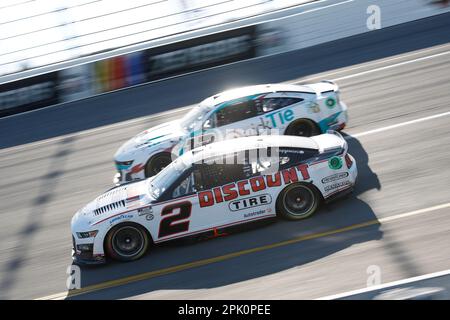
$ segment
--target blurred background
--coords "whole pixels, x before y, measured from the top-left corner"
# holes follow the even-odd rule
[[[226,0],[144,0],[124,1],[102,0],[32,0],[28,1],[18,0],[5,0],[0,3],[0,76],[66,60],[77,58],[179,33],[232,21],[308,2],[308,0],[250,0],[246,1]]]

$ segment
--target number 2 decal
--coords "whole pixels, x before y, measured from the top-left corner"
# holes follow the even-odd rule
[[[189,227],[189,220],[178,222],[178,221],[187,219],[191,216],[192,203],[188,201],[185,201],[180,203],[171,204],[163,208],[161,212],[162,219],[160,223],[159,232],[158,236],[159,238],[183,232],[188,231]],[[179,212],[177,214],[171,215],[164,218],[164,216],[175,213],[178,208]]]

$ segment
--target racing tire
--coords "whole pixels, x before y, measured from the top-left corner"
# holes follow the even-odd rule
[[[155,175],[172,162],[171,155],[170,153],[159,153],[152,157],[147,163],[145,167],[145,174],[146,178],[151,177]]]
[[[299,220],[307,218],[314,214],[318,207],[320,202],[320,198],[316,189],[312,185],[303,183],[296,183],[288,186],[284,189],[282,191],[278,197],[277,202],[277,214],[282,218],[289,220]]]
[[[285,135],[310,137],[313,136],[318,135],[322,132],[320,130],[314,121],[307,119],[300,119],[289,125],[285,132]]]
[[[108,256],[115,260],[127,262],[136,260],[142,257],[146,253],[150,243],[150,238],[146,230],[141,226],[135,223],[122,223],[110,229],[105,239],[106,252]]]

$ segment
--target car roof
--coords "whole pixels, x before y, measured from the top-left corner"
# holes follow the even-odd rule
[[[262,85],[258,85],[242,87],[229,90],[216,94],[208,98],[203,102],[208,105],[215,105],[231,100],[241,98],[246,96],[266,93],[277,92],[295,92],[299,93],[316,94],[315,90],[310,87],[303,85],[281,84],[264,84]]]
[[[271,136],[253,136],[237,138],[213,143],[192,150],[188,153],[184,154],[189,158],[189,162],[194,163],[199,162],[202,160],[224,155],[241,152],[247,150],[275,147],[302,148],[317,150],[319,150],[319,146],[313,139],[306,137],[276,135]]]

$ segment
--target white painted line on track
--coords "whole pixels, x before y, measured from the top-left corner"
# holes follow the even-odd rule
[[[383,284],[372,286],[365,288],[355,290],[333,295],[322,297],[315,300],[333,300],[348,297],[354,295],[365,293],[378,290],[385,289],[392,287],[411,283],[429,279],[450,275],[450,269],[438,272],[423,275],[404,279],[391,282]]]
[[[359,65],[353,67],[349,67],[339,70],[327,73],[321,74],[303,79],[297,80],[292,82],[288,82],[288,84],[296,84],[300,82],[305,83],[319,78],[323,79],[327,79],[337,74],[343,73],[360,69],[374,67],[372,66],[407,58],[418,55],[439,50],[449,48],[450,44],[446,44],[432,47],[427,49],[419,50],[406,54],[402,54],[395,56],[392,58],[386,58],[373,61],[367,63],[363,63]]]
[[[390,130],[409,125],[414,124],[439,118],[447,116],[450,116],[450,111],[446,112],[429,116],[412,120],[410,121],[403,122],[396,124],[375,129],[359,133],[354,134],[350,136],[346,137],[346,139],[357,138],[368,135],[381,132]]]
[[[406,213],[400,214],[378,219],[379,223],[383,223],[401,219],[430,212],[443,209],[450,208],[450,202],[426,208],[412,211]]]
[[[346,76],[340,77],[333,79],[333,81],[337,81],[344,80],[364,75],[369,74],[375,72],[382,71],[401,66],[409,64],[426,60],[434,58],[445,55],[450,54],[450,51],[444,51],[446,52],[442,52],[428,56],[418,58],[411,60],[401,62],[390,65],[377,68],[357,73]]]

